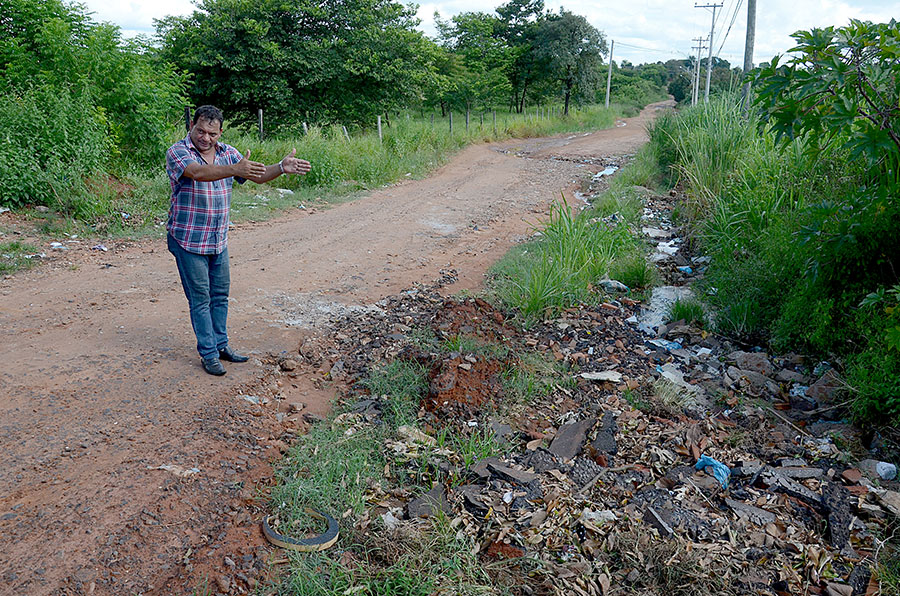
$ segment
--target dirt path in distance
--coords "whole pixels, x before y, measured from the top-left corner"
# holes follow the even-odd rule
[[[455,270],[459,278],[447,292],[478,288],[488,267],[526,236],[560,192],[571,193],[580,178],[606,161],[620,161],[646,141],[644,126],[664,104],[655,104],[617,128],[595,133],[481,145],[466,149],[428,179],[397,184],[358,200],[310,215],[300,210],[273,221],[240,225],[231,232],[232,294],[229,328],[234,347],[255,357],[245,365],[228,364],[226,377],[214,379],[201,371],[174,262],[162,240],[122,243],[103,253],[72,242],[47,266],[0,281],[0,445],[6,454],[0,478],[0,594],[182,594],[206,577],[217,591],[239,593],[258,582],[269,552],[259,530],[258,490],[272,475],[272,466],[294,434],[306,428],[306,416],[325,415],[334,389],[323,379],[330,362],[317,367],[296,356],[298,347],[308,334],[325,334],[328,314],[369,305],[383,297]],[[288,355],[300,361],[294,371],[283,371],[277,364]]]

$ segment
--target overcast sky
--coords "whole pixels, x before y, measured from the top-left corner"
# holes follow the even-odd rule
[[[709,36],[712,9],[695,8],[692,0],[565,0],[545,0],[547,8],[557,11],[563,6],[570,11],[584,16],[610,40],[615,40],[614,61],[626,59],[636,64],[685,57],[692,53],[692,39]],[[851,18],[881,22],[900,17],[900,0],[792,0],[788,2],[757,0],[757,33],[754,62],[768,61],[775,53],[783,53],[793,45],[790,33],[802,29],[847,24]],[[194,6],[184,0],[125,0],[118,2],[107,0],[85,0],[85,4],[94,12],[94,19],[117,24],[126,36],[154,33],[153,18],[192,13]],[[746,26],[746,0],[715,0],[725,5],[717,10],[713,49],[718,56],[736,65],[742,65]],[[419,6],[420,29],[430,36],[435,34],[433,16],[436,10],[445,19],[461,12],[490,10],[505,2],[469,0],[424,1]],[[696,4],[713,4],[713,0],[702,0]]]

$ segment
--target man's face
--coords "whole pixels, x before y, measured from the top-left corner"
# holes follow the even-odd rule
[[[207,151],[215,145],[222,133],[221,123],[217,120],[209,120],[201,117],[192,127],[190,133],[190,137],[193,144],[202,152]]]

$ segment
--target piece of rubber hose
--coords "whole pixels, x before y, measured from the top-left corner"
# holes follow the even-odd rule
[[[307,507],[306,511],[312,516],[327,522],[327,529],[323,534],[303,539],[297,539],[280,534],[273,529],[270,522],[273,516],[267,516],[262,523],[263,532],[267,540],[271,543],[282,548],[304,552],[313,552],[325,550],[334,545],[339,537],[339,527],[337,522],[332,516]]]

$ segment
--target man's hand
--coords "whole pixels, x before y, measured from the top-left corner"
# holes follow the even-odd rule
[[[264,164],[250,160],[250,151],[249,149],[239,163],[234,165],[234,173],[235,175],[246,179],[255,180],[264,176],[266,172],[266,167]]]
[[[303,175],[309,172],[311,168],[311,165],[308,161],[300,159],[294,157],[296,153],[296,149],[292,149],[290,153],[281,160],[281,166],[285,174],[298,174]]]

